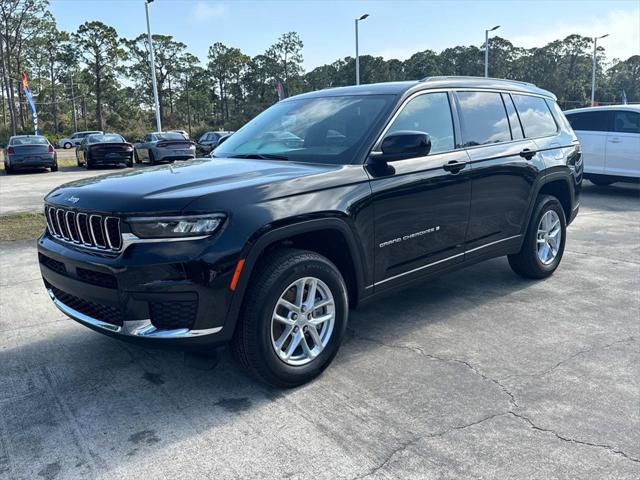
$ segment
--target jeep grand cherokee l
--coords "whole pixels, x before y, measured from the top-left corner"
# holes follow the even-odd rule
[[[344,336],[349,308],[415,281],[506,254],[513,269],[522,276],[541,279],[552,274],[561,262],[566,239],[566,227],[577,215],[582,166],[579,143],[551,93],[525,83],[488,79],[441,77],[419,81],[338,88],[304,94],[281,101],[252,120],[213,152],[215,158],[86,179],[59,187],[46,197],[47,228],[38,243],[40,266],[46,288],[55,305],[73,319],[101,333],[149,346],[206,349],[229,341],[240,362],[261,379],[279,386],[297,386],[317,376],[333,359]]]

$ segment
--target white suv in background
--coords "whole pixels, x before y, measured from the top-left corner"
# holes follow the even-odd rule
[[[597,185],[609,185],[617,181],[630,182],[640,182],[640,105],[614,105],[575,109],[563,112],[580,140],[584,162],[584,177]]]
[[[103,134],[103,131],[83,131],[81,132],[77,132],[73,134],[69,137],[61,138],[57,143],[56,141],[56,146],[66,148],[64,149],[69,149],[80,144],[84,138],[89,135],[96,134]]]

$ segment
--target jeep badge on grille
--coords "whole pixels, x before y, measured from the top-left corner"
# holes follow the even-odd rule
[[[68,201],[71,203],[75,204],[76,203],[80,200],[79,197],[71,196],[72,197],[68,197],[67,200]]]

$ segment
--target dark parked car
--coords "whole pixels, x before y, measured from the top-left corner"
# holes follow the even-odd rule
[[[56,306],[70,317],[101,333],[151,346],[206,349],[229,341],[241,363],[260,378],[275,385],[294,386],[311,380],[331,363],[344,337],[349,309],[416,281],[506,254],[513,270],[524,277],[542,279],[554,273],[562,258],[569,224],[578,213],[582,177],[581,146],[550,92],[522,82],[456,77],[436,77],[418,81],[357,86],[317,91],[282,100],[255,118],[215,150],[215,160],[199,159],[180,165],[102,177],[64,185],[46,196],[47,229],[38,242],[40,267],[48,293]]]
[[[10,174],[19,169],[44,168],[49,168],[53,172],[58,171],[57,154],[54,148],[45,136],[27,135],[11,136],[4,152],[4,164],[6,173]]]
[[[186,160],[195,158],[196,154],[196,148],[194,143],[184,137],[181,133],[175,132],[154,132],[146,135],[142,141],[135,144],[135,162],[147,162],[153,165],[162,162],[172,162],[176,160]]]
[[[129,167],[133,167],[133,145],[125,140],[121,135],[113,133],[108,133],[104,134],[95,134],[87,136],[76,149],[76,157],[78,166],[84,166],[88,169],[106,165],[122,165]]]
[[[210,131],[212,132],[207,132],[200,137],[196,145],[197,154],[201,156],[206,156],[214,149],[218,146],[220,139],[229,135],[234,132],[226,131]]]

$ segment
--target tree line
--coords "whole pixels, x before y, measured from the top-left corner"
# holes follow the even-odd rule
[[[59,30],[45,0],[3,0],[0,4],[0,88],[2,95],[0,140],[12,134],[32,132],[31,118],[20,82],[21,71],[27,72],[38,110],[40,130],[54,139],[75,130],[94,129],[120,132],[132,140],[155,128],[147,36],[143,33],[132,39],[120,37],[116,29],[99,21],[84,22],[74,33]],[[253,56],[220,42],[210,45],[206,59],[200,59],[188,51],[188,47],[170,35],[152,35],[162,124],[164,129],[185,129],[196,135],[208,129],[235,129],[278,100],[274,84],[280,80],[290,95],[323,88],[352,85],[355,77],[355,59],[349,56],[306,72],[303,68],[303,41],[295,31],[282,34],[264,53]],[[562,107],[569,108],[588,105],[590,97],[593,40],[579,35],[571,35],[543,46],[529,49],[515,46],[505,38],[493,37],[490,44],[489,71],[491,76],[531,82],[556,94]],[[418,51],[405,61],[366,55],[360,57],[361,83],[411,80],[440,75],[483,75],[484,56],[482,46],[455,46],[438,53],[431,50]],[[640,102],[640,54],[624,59],[607,60],[604,47],[597,47],[598,61],[596,99],[603,103],[618,103],[624,90],[629,102]]]

